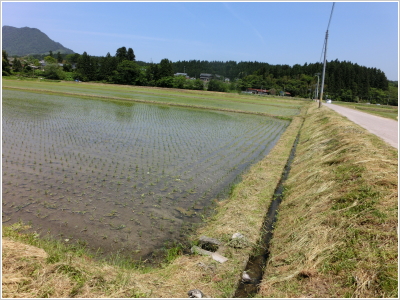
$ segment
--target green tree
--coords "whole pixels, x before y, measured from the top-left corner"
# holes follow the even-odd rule
[[[95,80],[96,70],[96,65],[93,59],[85,52],[79,57],[76,70],[76,74],[78,78],[82,81],[88,81]]]
[[[171,88],[174,86],[174,77],[172,76],[165,76],[167,77],[163,77],[156,82],[156,86],[160,87]]]
[[[50,63],[52,64],[47,64],[44,68],[44,77],[55,80],[62,80],[65,78],[65,74],[64,73],[58,65],[57,63]]]
[[[118,63],[117,58],[110,55],[110,53],[106,53],[108,54],[104,57],[100,59],[99,78],[99,80],[101,80],[109,82],[113,82],[113,79],[114,71],[116,71]]]
[[[114,73],[113,78],[113,82],[119,84],[133,85],[137,83],[136,82],[140,74],[140,69],[138,65],[134,62],[132,61],[124,60],[118,64],[116,71]]]
[[[186,80],[185,76],[175,76],[174,79],[173,87],[175,88],[184,89],[186,84]]]
[[[50,49],[49,54],[50,55],[48,56],[53,57],[53,53]]]
[[[18,72],[22,71],[22,67],[23,68],[20,60],[15,56],[13,62],[13,70],[14,72]]]
[[[397,82],[389,82],[388,99],[388,103],[389,105],[398,106],[398,86]]]
[[[160,79],[160,70],[159,65],[152,63],[147,67],[146,72],[146,77],[148,84],[154,86],[156,85],[156,81]]]
[[[146,67],[140,66],[138,64],[139,69],[139,73],[136,79],[136,81],[135,85],[144,86],[148,85],[148,83],[146,75]]]
[[[57,63],[57,60],[53,57],[49,55],[49,56],[44,57],[44,62],[45,60],[46,64],[53,64]]]
[[[80,56],[80,54],[76,53],[72,54],[69,54],[65,56],[65,60],[69,63],[71,64],[75,64],[77,63]]]
[[[63,67],[63,71],[66,72],[71,72],[72,70],[72,65],[67,63],[64,63],[62,69]]]
[[[57,52],[57,61],[58,63],[62,63],[63,59],[61,53],[59,52]]]
[[[135,56],[134,52],[132,48],[129,48],[127,52],[127,57],[126,55],[127,60],[131,61],[135,61]]]
[[[172,62],[169,60],[165,58],[160,61],[159,68],[159,74],[160,78],[172,76],[174,75],[173,70]]]
[[[4,50],[2,50],[2,76],[6,76],[10,75],[10,66],[9,64],[7,52]]]
[[[210,91],[226,92],[227,90],[227,89],[224,83],[218,80],[212,79],[211,79],[208,84],[208,86],[207,90]]]
[[[204,90],[204,85],[203,81],[199,79],[195,79],[193,83],[193,89],[196,90]]]
[[[116,57],[119,63],[122,62],[122,61],[127,59],[127,52],[126,47],[121,47],[117,49],[115,57]]]

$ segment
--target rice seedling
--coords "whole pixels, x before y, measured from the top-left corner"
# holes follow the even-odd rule
[[[104,223],[105,218],[117,220],[122,223],[135,219],[132,230],[142,230],[143,242],[148,238],[159,235],[163,239],[169,238],[172,225],[176,232],[180,222],[174,222],[175,217],[184,219],[188,217],[177,213],[175,207],[181,207],[187,210],[199,199],[206,204],[217,196],[221,198],[228,194],[230,183],[251,164],[265,156],[288,125],[288,121],[267,118],[263,116],[243,115],[227,112],[212,112],[180,108],[166,110],[159,106],[143,104],[126,107],[121,103],[14,91],[4,90],[3,101],[3,163],[3,183],[19,184],[26,179],[15,180],[12,174],[22,174],[22,161],[30,166],[23,178],[30,179],[36,190],[44,194],[49,204],[57,205],[53,209],[64,219],[68,220],[73,205],[74,219],[81,228],[88,226],[85,233],[90,235],[96,228],[96,224]],[[153,235],[145,229],[151,225],[150,220],[158,216],[149,209],[161,210],[168,223],[155,226]],[[136,117],[123,119],[112,118],[122,108]],[[118,230],[103,233],[113,240],[121,237]],[[193,221],[203,221],[200,215],[192,215]],[[87,216],[88,211],[96,211],[97,215]],[[17,198],[9,193],[3,193],[8,197]],[[91,200],[97,201],[95,210]],[[114,205],[123,209],[113,209]],[[15,189],[25,188],[18,185]]]

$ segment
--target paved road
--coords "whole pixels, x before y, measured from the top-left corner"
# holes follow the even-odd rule
[[[350,120],[366,129],[381,138],[389,144],[398,149],[398,121],[393,120],[373,115],[366,113],[353,109],[332,104],[322,104],[334,110],[342,115],[346,117]]]

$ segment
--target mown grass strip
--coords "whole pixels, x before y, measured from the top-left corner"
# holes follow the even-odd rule
[[[319,109],[312,106],[302,128],[296,156],[286,186],[285,196],[281,205],[270,250],[270,257],[258,297],[330,298],[335,297],[397,297],[398,249],[397,233],[398,211],[398,154],[397,150],[352,122],[325,107]]]

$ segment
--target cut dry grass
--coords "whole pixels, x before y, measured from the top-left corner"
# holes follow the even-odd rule
[[[140,267],[127,268],[96,261],[83,252],[66,250],[60,246],[44,246],[50,258],[36,262],[31,260],[27,263],[24,257],[11,257],[6,244],[3,254],[3,277],[5,270],[10,270],[10,274],[17,268],[25,280],[19,282],[17,286],[3,287],[3,297],[86,297],[95,298],[106,297],[111,298],[134,297],[171,298],[186,298],[189,290],[196,288],[211,297],[233,297],[242,272],[253,249],[252,247],[238,249],[227,246],[220,253],[229,259],[223,265],[206,256],[194,255],[179,255],[176,259],[160,268],[148,269],[144,272]],[[302,122],[303,116],[296,116],[293,120],[274,148],[263,160],[256,164],[243,176],[243,180],[235,187],[230,198],[218,204],[214,215],[207,222],[191,239],[194,244],[201,235],[207,235],[227,243],[234,232],[241,232],[251,244],[257,244],[260,237],[262,224],[277,185]],[[16,241],[21,240],[31,244],[43,245],[35,239],[22,233],[21,227],[9,228],[3,228],[3,235]]]
[[[316,297],[320,298],[339,297],[398,297],[397,285],[398,259],[397,255],[398,191],[398,151],[362,128],[324,107],[320,108],[311,107],[302,128],[296,155],[286,186],[285,195],[279,211],[278,219],[270,248],[271,253],[259,294],[260,297]]]

